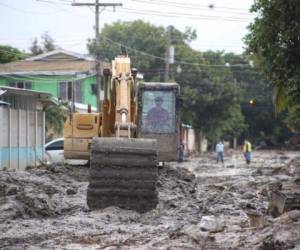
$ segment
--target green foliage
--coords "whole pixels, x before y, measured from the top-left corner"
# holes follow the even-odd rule
[[[10,46],[0,45],[0,63],[6,63],[23,59],[24,57],[25,59],[26,54],[17,49]]]
[[[67,111],[66,107],[62,104],[58,104],[60,105],[52,105],[46,106],[44,110],[45,112],[46,127],[47,141],[52,140],[54,135],[61,135],[63,131],[64,123],[66,119]]]
[[[221,64],[225,65],[224,57],[222,52],[214,52],[211,51],[203,53],[198,53],[198,57],[195,63],[208,65],[201,68],[198,66],[182,65],[184,74],[178,75],[175,79],[183,85],[184,105],[184,115],[183,117],[186,122],[190,122],[197,131],[202,131],[208,139],[214,142],[221,138],[225,139],[229,139],[240,134],[246,127],[241,111],[240,105],[240,90],[234,84],[232,73],[228,67],[209,67],[209,65]],[[193,58],[189,55],[194,51],[180,51],[179,57],[185,61]],[[189,47],[184,50],[191,50]]]
[[[294,131],[300,131],[300,105],[295,105],[289,109],[288,115],[286,119],[287,124],[289,125],[291,130]]]
[[[298,0],[257,0],[252,8],[252,12],[256,12],[258,15],[254,22],[249,27],[250,33],[246,36],[245,40],[248,46],[248,52],[254,59],[270,82],[275,88],[275,102],[278,112],[288,107],[290,111],[292,107],[300,104],[300,31],[299,26],[300,6]]]
[[[254,143],[259,143],[263,141],[270,145],[274,145],[279,143],[283,143],[287,138],[288,132],[284,122],[285,114],[275,116],[272,100],[273,91],[271,86],[267,82],[258,69],[254,67],[248,67],[249,64],[247,55],[235,55],[230,53],[225,55],[226,61],[232,64],[238,64],[245,65],[245,67],[233,68],[231,69],[236,85],[241,89],[242,103],[242,112],[248,126],[242,135],[241,142],[243,138],[247,137]],[[252,100],[252,105],[250,102]]]
[[[183,33],[172,26],[166,28],[162,27],[157,27],[139,20],[132,22],[118,22],[111,25],[106,25],[102,31],[101,36],[101,55],[102,60],[111,61],[120,51],[121,44],[126,47],[129,55],[132,60],[133,66],[138,68],[140,72],[144,74],[145,81],[163,81],[164,77],[165,59],[165,53],[168,46],[172,44],[175,48],[175,64],[171,66],[171,78],[180,84],[183,95],[184,105],[182,114],[184,122],[191,124],[198,132],[202,131],[208,139],[215,141],[221,138],[230,139],[234,136],[238,136],[246,127],[242,113],[241,113],[239,89],[234,86],[233,76],[231,70],[226,66],[223,52],[214,52],[210,51],[203,53],[192,49],[188,44],[197,37],[196,33],[193,29],[187,28]],[[95,54],[95,44],[94,40],[90,40],[88,44],[88,48],[91,54]],[[225,67],[209,67],[214,64],[221,64]],[[182,70],[180,73],[175,70],[179,65]]]
[[[157,71],[159,71],[165,67],[164,61],[166,49],[170,43],[175,44],[182,44],[196,38],[196,34],[195,31],[188,27],[184,33],[182,33],[170,25],[166,29],[162,27],[157,27],[149,23],[139,20],[131,22],[117,22],[111,25],[105,25],[100,35],[101,43],[101,49],[100,56],[102,60],[110,62],[121,52],[121,45],[125,46],[134,66],[142,72],[150,72],[145,74],[145,80],[152,80],[163,81],[163,74],[157,74]],[[95,55],[95,41],[90,39],[87,46],[90,54]]]

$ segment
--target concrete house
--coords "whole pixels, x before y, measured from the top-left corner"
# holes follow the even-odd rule
[[[4,64],[0,64],[0,86],[5,86],[40,91],[51,93],[53,97],[60,98],[65,101],[72,100],[72,95],[74,95],[75,102],[85,104],[90,104],[96,107],[97,103],[96,96],[96,80],[94,72],[95,62],[93,58],[76,53],[60,49],[23,60]],[[72,90],[72,84],[74,84],[74,90]]]

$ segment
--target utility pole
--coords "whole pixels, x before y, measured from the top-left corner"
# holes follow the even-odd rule
[[[101,97],[101,95],[100,95],[102,87],[101,78],[100,56],[101,51],[100,50],[100,45],[99,16],[99,8],[102,7],[112,7],[114,8],[118,6],[122,6],[122,3],[100,3],[99,0],[95,0],[95,3],[72,3],[72,6],[80,6],[95,7],[95,45],[96,63],[95,67],[96,75],[97,95],[97,108],[100,112],[101,106],[100,108],[101,102],[100,103]]]
[[[170,78],[170,70],[171,72],[171,80],[173,80],[173,75],[171,70],[169,69],[171,69],[171,65],[174,64],[174,55],[175,49],[174,51],[174,46],[169,46],[167,49],[166,53],[165,64],[165,76],[164,78],[165,82],[168,82]]]
[[[169,58],[169,49],[168,47],[165,55],[165,70],[164,81],[167,82],[169,81],[169,73],[170,69]]]

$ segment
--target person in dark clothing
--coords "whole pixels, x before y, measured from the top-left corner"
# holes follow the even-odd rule
[[[184,145],[185,144],[181,143],[178,149],[179,151],[179,155],[178,162],[180,162],[180,163],[184,161]]]
[[[168,126],[169,119],[169,114],[167,110],[162,107],[163,100],[162,97],[156,97],[155,100],[155,106],[148,111],[146,118],[146,126],[151,130],[157,130],[162,129]]]

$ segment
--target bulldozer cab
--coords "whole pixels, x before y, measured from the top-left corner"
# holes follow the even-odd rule
[[[179,126],[180,122],[179,111],[180,107],[179,90],[179,85],[176,83],[168,83],[150,82],[148,83],[142,83],[139,85],[138,98],[138,127],[137,129],[139,138],[147,138],[156,139],[158,144],[158,161],[174,161],[178,159],[179,135]]]

